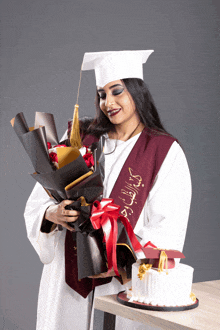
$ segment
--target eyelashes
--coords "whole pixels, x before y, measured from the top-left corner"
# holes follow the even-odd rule
[[[124,88],[119,88],[121,89],[117,89],[113,90],[112,95],[116,96],[121,94],[124,90]]]
[[[119,88],[121,89],[114,89],[111,94],[114,96],[120,95],[124,90],[124,88]],[[104,100],[105,98],[106,100],[106,93],[104,92],[100,92],[99,95],[100,99]]]

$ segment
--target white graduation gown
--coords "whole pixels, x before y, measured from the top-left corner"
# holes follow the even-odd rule
[[[90,319],[91,303],[91,294],[85,299],[69,287],[65,282],[65,269],[64,246],[66,230],[60,231],[55,230],[49,234],[43,233],[40,230],[43,216],[47,207],[55,202],[49,196],[38,182],[34,188],[27,202],[24,215],[26,223],[28,237],[44,266],[40,284],[37,317],[37,330],[85,330],[93,328],[93,313]],[[144,244],[150,240],[154,244],[159,247],[169,249],[174,249],[182,251],[184,243],[189,213],[191,197],[191,182],[189,170],[185,156],[181,148],[177,142],[174,142],[171,147],[159,171],[134,230],[135,234],[139,235],[142,239],[141,243]],[[105,168],[104,197],[109,197],[115,182],[124,163],[140,134],[126,141],[118,141],[114,153],[105,156]],[[117,293],[125,289],[114,277],[112,282],[95,288],[94,297],[98,296]],[[135,323],[129,320],[117,316],[116,321],[116,329],[135,329]],[[116,140],[107,139],[105,143],[105,154],[114,149]]]

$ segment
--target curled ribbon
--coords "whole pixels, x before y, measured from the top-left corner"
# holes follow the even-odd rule
[[[117,220],[119,219],[123,224],[126,230],[134,250],[137,251],[141,249],[141,245],[134,234],[133,229],[127,218],[119,214],[120,206],[115,204],[113,199],[103,198],[100,203],[98,200],[93,203],[91,215],[90,219],[94,229],[98,229],[102,228],[104,233],[104,238],[106,245],[107,256],[108,264],[108,272],[113,268],[117,276],[119,276],[117,265],[116,250],[117,237],[118,233],[118,229]]]

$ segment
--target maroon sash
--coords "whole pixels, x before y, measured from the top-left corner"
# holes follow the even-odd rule
[[[135,145],[129,155],[120,173],[111,193],[110,197],[114,199],[114,203],[121,206],[121,214],[128,218],[133,228],[134,228],[140,215],[156,176],[172,144],[175,140],[173,137],[149,130],[146,127],[142,132]],[[111,278],[90,279],[86,277],[78,282],[78,277],[76,243],[73,239],[71,232],[67,230],[65,244],[65,261],[66,283],[75,291],[85,298],[97,286],[111,282]]]
[[[121,206],[120,213],[129,220],[134,230],[134,228],[143,208],[156,176],[173,142],[178,140],[168,135],[165,135],[156,131],[151,131],[146,127],[142,132],[140,136],[128,157],[121,171],[109,197],[114,199],[114,203]]]

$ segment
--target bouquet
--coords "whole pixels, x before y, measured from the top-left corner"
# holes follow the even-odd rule
[[[76,104],[75,108],[70,139],[59,142],[53,114],[36,112],[34,127],[29,128],[25,119],[23,113],[19,113],[11,120],[11,124],[32,162],[35,172],[31,176],[41,184],[46,190],[58,203],[65,199],[73,200],[74,202],[65,208],[81,211],[78,220],[70,224],[75,230],[74,236],[76,240],[77,254],[78,280],[90,276],[99,274],[105,272],[113,267],[115,271],[116,275],[118,275],[116,251],[116,245],[122,239],[120,250],[118,254],[118,262],[120,266],[128,266],[129,270],[132,264],[135,260],[135,251],[141,247],[133,232],[132,228],[127,219],[119,215],[119,206],[115,205],[113,200],[107,199],[102,199],[103,186],[102,177],[98,160],[99,160],[102,153],[103,140],[101,139],[97,149],[92,152],[88,146],[82,146],[79,130],[78,107]],[[133,258],[124,258],[124,240],[129,245],[132,252]]]

